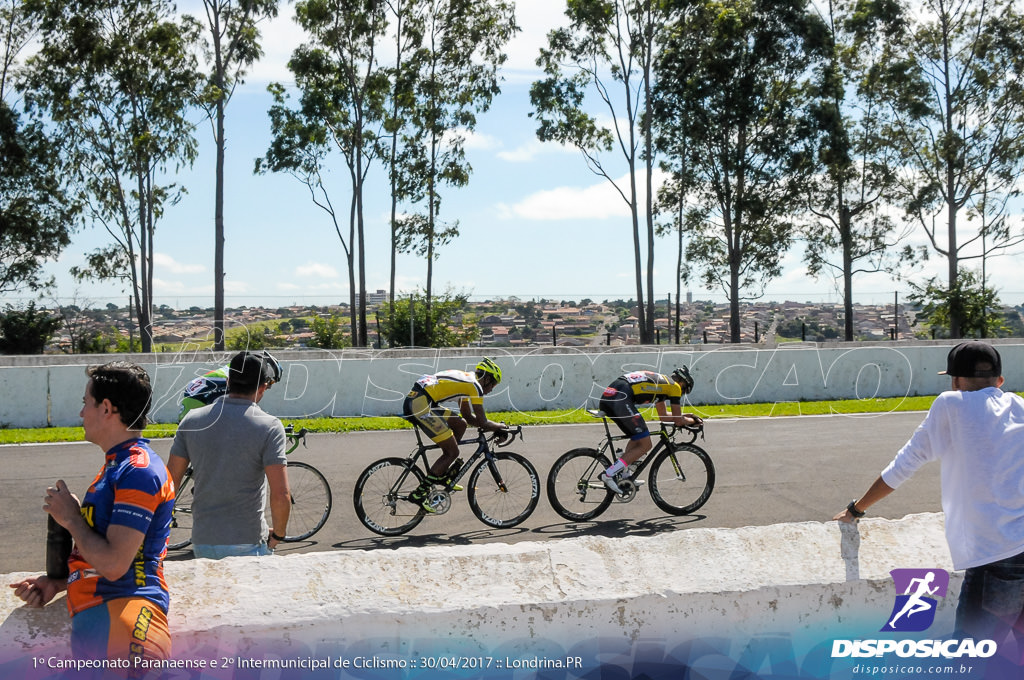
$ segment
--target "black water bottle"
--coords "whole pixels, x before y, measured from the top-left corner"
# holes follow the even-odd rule
[[[68,559],[72,550],[72,537],[69,531],[58,523],[52,516],[48,515],[46,549],[46,576],[53,580],[66,580],[69,574]]]

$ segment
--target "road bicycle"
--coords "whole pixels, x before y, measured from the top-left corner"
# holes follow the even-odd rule
[[[296,542],[310,538],[324,526],[333,508],[331,488],[324,475],[316,468],[305,462],[288,460],[287,471],[291,500],[287,531],[283,542]],[[176,490],[176,498],[172,518],[168,550],[176,550],[184,548],[191,544],[192,524],[192,508],[194,493],[194,480],[193,469],[190,464],[183,476],[180,488]],[[301,444],[305,447],[308,430],[303,428],[296,432],[292,425],[286,425],[285,430],[288,443],[285,455],[290,455]],[[269,504],[266,510],[268,525],[271,524]]]
[[[493,450],[490,443],[495,440],[495,434],[479,430],[476,438],[460,441],[459,445],[476,443],[477,448],[467,461],[457,460],[451,469],[455,470],[444,482],[433,485],[427,497],[436,515],[445,514],[451,507],[454,488],[458,481],[469,472],[466,491],[469,504],[474,515],[486,525],[497,528],[514,527],[527,519],[534,510],[540,497],[540,478],[534,466],[523,456],[517,453]],[[424,444],[420,431],[414,428],[418,445],[407,458],[391,457],[373,462],[360,474],[355,484],[353,499],[356,515],[369,530],[384,536],[401,535],[415,528],[428,513],[408,496],[426,479],[429,468],[427,452],[441,449],[436,443]],[[511,431],[504,444],[495,444],[495,447],[511,444],[518,436],[522,440],[522,425]]]
[[[639,488],[646,482],[638,478],[649,465],[648,488],[652,498],[659,508],[672,515],[691,514],[705,504],[710,497],[715,484],[715,467],[708,453],[693,443],[699,434],[703,440],[703,425],[679,427],[659,420],[660,430],[651,434],[659,439],[651,451],[615,478],[622,494],[614,494],[599,477],[618,455],[615,443],[627,439],[629,435],[613,435],[607,417],[599,410],[587,410],[591,416],[602,419],[606,434],[598,448],[579,448],[568,451],[557,459],[548,474],[546,488],[550,504],[561,517],[574,521],[590,520],[603,513],[613,501],[630,502],[636,497]],[[683,431],[691,435],[688,441],[675,441]]]

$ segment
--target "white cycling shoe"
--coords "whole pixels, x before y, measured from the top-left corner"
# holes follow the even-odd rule
[[[599,478],[606,486],[610,490],[617,495],[621,495],[622,491],[616,482],[615,478],[603,472],[599,476]]]

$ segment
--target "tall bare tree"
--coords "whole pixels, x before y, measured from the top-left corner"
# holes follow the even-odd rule
[[[296,18],[309,40],[297,49],[288,63],[300,94],[297,109],[289,108],[284,87],[272,85],[275,101],[271,113],[273,140],[265,157],[257,161],[257,171],[286,171],[302,177],[312,191],[323,190],[315,201],[329,197],[329,189],[323,182],[325,161],[332,151],[338,151],[350,176],[346,188],[350,193],[347,238],[342,234],[334,208],[329,199],[319,204],[327,207],[346,252],[349,279],[353,346],[364,347],[368,344],[366,317],[364,190],[371,163],[384,155],[381,139],[389,83],[386,72],[377,61],[388,26],[385,0],[306,0],[296,4]]]
[[[205,15],[205,29],[206,57],[210,71],[203,103],[211,123],[216,152],[215,168],[214,241],[214,349],[220,351],[225,349],[224,327],[225,313],[224,265],[225,243],[224,202],[225,184],[224,170],[226,147],[226,109],[236,86],[241,82],[247,70],[262,54],[259,38],[259,22],[277,16],[278,0],[203,0]]]
[[[650,115],[644,115],[651,106],[654,75],[655,48],[661,28],[665,25],[664,2],[649,0],[580,0],[567,3],[568,26],[551,32],[537,62],[546,76],[532,85],[530,95],[538,125],[537,136],[543,141],[556,141],[579,148],[590,170],[610,183],[630,208],[636,289],[641,343],[654,342],[654,292],[653,287],[655,231],[653,209],[655,163]],[[619,185],[614,157],[610,166],[606,155],[615,149],[628,170],[626,186]],[[596,97],[612,122],[603,126],[587,104],[587,97]]]
[[[414,249],[427,260],[425,296],[426,314],[430,317],[433,298],[433,265],[440,247],[458,234],[458,221],[443,223],[440,218],[442,186],[462,187],[468,184],[471,170],[464,153],[465,134],[475,129],[478,114],[486,111],[500,90],[498,70],[507,58],[503,48],[518,29],[515,23],[513,3],[504,0],[428,0],[424,21],[422,46],[414,58],[417,66],[413,84],[414,100],[410,112],[408,149],[410,153],[405,166],[409,181],[422,187],[422,210],[411,214],[400,221],[400,240],[405,250]]]

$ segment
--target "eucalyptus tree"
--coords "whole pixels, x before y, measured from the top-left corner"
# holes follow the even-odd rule
[[[782,254],[791,246],[797,215],[802,211],[812,132],[807,116],[807,78],[814,54],[814,36],[820,35],[820,23],[808,12],[804,0],[753,0],[725,5],[709,0],[672,2],[674,17],[657,66],[658,94],[685,117],[688,163],[696,179],[693,199],[705,212],[706,218],[695,225],[687,251],[689,259],[698,265],[707,287],[720,286],[730,302],[730,340],[740,342],[740,301],[763,295],[763,285],[781,272]]]
[[[889,271],[909,255],[909,247],[900,252],[898,245],[908,234],[893,220],[890,198],[895,187],[898,155],[884,132],[892,123],[892,109],[885,88],[879,86],[879,70],[894,59],[893,48],[905,37],[908,19],[900,3],[893,1],[832,0],[816,5],[826,31],[822,34],[824,54],[817,67],[812,90],[811,116],[820,134],[817,141],[814,172],[807,184],[810,219],[806,227],[805,261],[812,276],[828,270],[841,285],[845,314],[844,337],[848,342],[854,339],[853,279],[859,274]]]
[[[405,249],[419,252],[426,260],[425,312],[429,318],[433,295],[433,264],[438,256],[438,249],[458,234],[458,221],[442,222],[440,215],[442,186],[462,187],[468,184],[472,170],[465,156],[465,135],[475,129],[478,114],[486,111],[500,90],[498,70],[507,58],[504,48],[517,30],[512,2],[505,0],[427,0],[421,47],[414,59],[417,69],[412,85],[414,97],[409,115],[407,148],[409,152],[404,164],[408,182],[422,186],[422,210],[412,212],[399,222],[399,239]]]
[[[390,272],[389,281],[389,314],[394,317],[394,311],[398,253],[401,249],[399,206],[403,201],[422,199],[422,193],[406,171],[409,154],[407,130],[415,100],[414,84],[418,68],[414,57],[421,55],[426,5],[426,0],[387,0],[387,6],[392,20],[393,60],[390,72],[390,89],[385,130],[390,137],[390,145],[387,161],[391,192],[390,222],[391,232]]]
[[[261,55],[259,22],[277,16],[278,0],[203,0],[205,24],[205,50],[209,71],[203,104],[211,123],[215,148],[214,248],[214,349],[220,351],[225,349],[224,326],[225,311],[224,268],[225,238],[224,207],[226,132],[225,126],[226,108],[236,87],[242,80],[247,70]]]
[[[61,152],[67,161],[67,179],[85,205],[87,217],[106,230],[113,242],[87,256],[87,267],[72,269],[80,277],[125,280],[132,290],[144,353],[152,350],[153,257],[156,227],[167,206],[174,204],[183,189],[167,178],[192,162],[197,154],[192,125],[187,116],[201,78],[195,58],[199,29],[193,20],[176,17],[173,4],[160,0],[128,3],[117,0],[34,0],[33,9],[40,25],[40,48],[27,62],[26,100],[51,122],[61,142]]]
[[[26,10],[21,0],[4,0],[0,5],[0,294],[27,289],[36,291],[49,285],[53,280],[44,276],[42,269],[45,260],[57,257],[69,244],[76,217],[75,205],[64,194],[59,154],[40,122],[24,119],[21,109],[22,101],[16,93],[17,74],[22,54],[38,32],[36,23]]]
[[[650,111],[654,143],[659,159],[659,167],[665,174],[665,179],[658,190],[656,207],[659,215],[668,216],[668,221],[657,225],[654,232],[659,236],[674,236],[676,240],[676,264],[675,268],[676,302],[674,325],[676,343],[680,343],[681,323],[681,304],[682,282],[690,280],[692,270],[685,258],[686,235],[696,230],[701,222],[706,219],[705,210],[689,201],[696,179],[689,160],[686,111],[680,110],[678,98],[669,97],[665,98],[655,89]]]
[[[387,72],[378,64],[378,55],[388,27],[385,0],[305,0],[296,4],[296,19],[307,35],[307,42],[296,49],[289,63],[299,94],[298,109],[289,109],[288,94],[279,84],[270,86],[276,102],[270,111],[273,139],[267,154],[256,162],[257,171],[287,171],[300,178],[310,189],[317,204],[328,212],[345,252],[348,269],[353,346],[367,346],[365,260],[364,187],[371,164],[384,154],[381,143],[386,97],[389,89]],[[348,173],[346,190],[350,192],[347,238],[343,232],[330,195],[332,188],[323,183],[334,151],[341,155]]]
[[[38,28],[28,11],[23,0],[1,0],[0,5],[0,100],[7,101],[8,96],[13,92],[13,86],[20,55],[36,36]]]
[[[913,31],[884,73],[886,85],[891,88],[895,122],[890,131],[903,156],[903,172],[899,173],[900,193],[908,214],[925,233],[931,249],[946,259],[948,291],[960,291],[957,281],[964,262],[1004,253],[1021,244],[1024,237],[1004,219],[1007,207],[1020,192],[1020,181],[1024,167],[1024,19],[1015,0],[925,0],[915,8]],[[950,298],[949,327],[951,338],[961,337],[964,312],[955,295]]]
[[[655,232],[653,210],[655,165],[651,117],[643,115],[651,105],[654,76],[654,63],[659,31],[666,21],[662,0],[575,0],[567,3],[568,26],[551,31],[537,61],[546,76],[532,85],[530,95],[538,125],[537,136],[541,141],[555,141],[579,148],[590,171],[608,181],[630,208],[636,290],[641,343],[654,342],[654,296],[653,285]],[[626,164],[626,187],[618,182],[617,161]],[[603,124],[595,113],[599,105],[610,122]],[[641,237],[641,220],[646,227]]]

